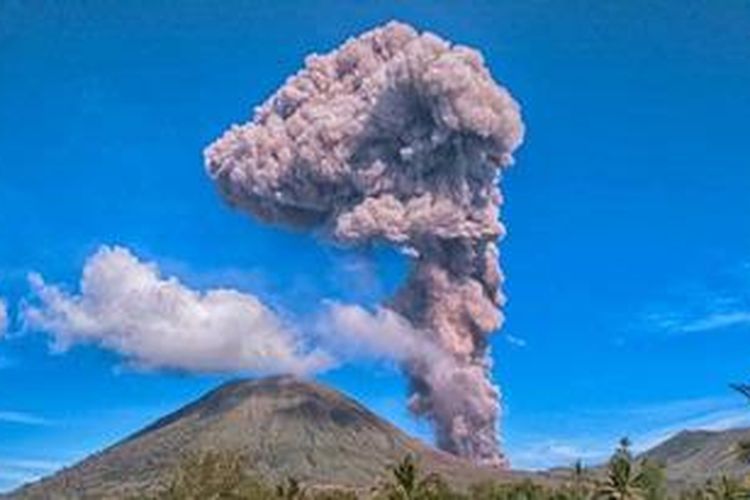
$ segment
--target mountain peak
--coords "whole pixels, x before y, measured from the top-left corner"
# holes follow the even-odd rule
[[[241,456],[249,472],[275,482],[291,476],[310,484],[367,487],[377,483],[389,466],[409,454],[418,458],[425,469],[469,481],[499,476],[497,469],[482,468],[437,450],[407,435],[348,396],[315,382],[285,375],[253,380],[240,379],[227,382],[193,402],[162,418],[111,447],[22,491],[48,497],[64,496],[71,491],[93,497],[130,496],[150,491],[164,481],[186,455],[210,451],[227,451]]]
[[[273,415],[277,418],[294,416],[299,419],[315,419],[320,426],[320,419],[328,419],[341,426],[353,425],[366,423],[387,432],[400,432],[395,427],[381,419],[359,403],[339,392],[317,383],[291,375],[280,375],[259,379],[236,379],[226,382],[197,400],[181,409],[158,420],[127,439],[131,440],[156,431],[182,419],[189,418],[204,420],[223,415],[229,415],[243,408],[255,417],[262,413],[269,417]]]

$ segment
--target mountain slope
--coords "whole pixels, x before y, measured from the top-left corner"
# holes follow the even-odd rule
[[[331,389],[291,377],[276,377],[255,381],[238,381],[225,384],[200,399],[161,419],[119,443],[53,476],[15,492],[10,498],[37,498],[124,497],[137,493],[152,491],[165,483],[176,465],[189,453],[212,450],[236,452],[244,457],[247,469],[271,481],[279,481],[290,475],[310,484],[370,487],[376,484],[388,466],[409,453],[419,457],[422,467],[465,482],[490,478],[501,478],[504,474],[495,469],[477,467],[453,456],[436,450],[408,436],[351,399]]]
[[[709,478],[720,476],[724,474],[737,477],[750,474],[750,465],[744,464],[737,459],[736,450],[737,444],[742,441],[750,441],[750,428],[721,431],[707,431],[703,430],[689,431],[683,431],[646,452],[641,456],[665,464],[668,478],[673,481],[684,483],[693,483],[702,482]]]

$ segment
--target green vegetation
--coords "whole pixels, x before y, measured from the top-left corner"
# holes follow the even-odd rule
[[[689,500],[750,499],[750,478],[743,477],[750,468],[750,429],[736,429],[719,432],[701,430],[681,432],[645,453],[647,460],[633,455],[628,439],[622,439],[607,464],[587,469],[580,460],[567,468],[528,474],[517,472],[497,474],[492,469],[476,467],[467,462],[448,460],[407,436],[359,404],[328,388],[286,377],[228,383],[127,440],[54,475],[18,490],[13,498],[135,498],[153,500],[199,499],[343,500],[569,500]],[[732,387],[750,401],[750,385],[737,385]],[[669,463],[669,485],[663,465]],[[252,419],[236,418],[240,415],[254,415]],[[393,457],[405,457],[395,463]],[[333,485],[351,485],[348,489]]]
[[[670,494],[667,489],[664,467],[654,461],[636,459],[631,452],[629,439],[623,438],[605,468],[587,470],[579,460],[570,469],[567,478],[550,479],[546,482],[527,480],[508,482],[487,482],[475,485],[467,491],[458,491],[436,473],[423,473],[415,456],[409,455],[387,469],[387,479],[369,491],[357,491],[308,485],[296,478],[288,478],[273,487],[246,473],[245,459],[237,455],[215,452],[186,457],[176,469],[170,481],[151,499],[158,500],[208,500],[231,499],[266,500],[354,500],[361,498],[380,500],[669,500],[729,500],[750,499],[750,489],[742,481],[725,476],[707,482],[704,486]]]
[[[263,500],[276,498],[268,488],[260,481],[245,474],[243,464],[242,457],[235,454],[216,452],[209,452],[199,456],[187,456],[176,470],[171,481],[165,489],[154,497],[159,500],[176,500],[253,499]]]
[[[245,472],[245,458],[238,454],[222,452],[209,452],[198,456],[188,456],[184,458],[174,472],[168,484],[155,495],[142,497],[151,500],[354,500],[358,498],[355,492],[333,488],[313,490],[308,491],[296,478],[288,478],[274,488],[267,485],[264,481]]]
[[[461,496],[454,493],[444,480],[437,474],[432,473],[422,477],[417,462],[413,456],[407,455],[402,461],[390,468],[392,479],[379,488],[376,497],[386,500],[431,500],[461,498]]]
[[[664,469],[661,465],[646,459],[636,462],[630,450],[630,441],[626,438],[622,438],[619,446],[610,460],[608,465],[606,481],[597,488],[596,497],[614,500],[658,500],[667,498],[666,481]]]

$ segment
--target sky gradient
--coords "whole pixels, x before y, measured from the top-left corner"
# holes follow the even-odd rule
[[[522,103],[527,137],[503,183],[506,202],[502,216],[510,231],[500,246],[508,299],[505,328],[493,338],[494,375],[504,392],[503,440],[515,466],[536,467],[602,458],[624,433],[641,448],[682,427],[723,427],[750,422],[743,401],[729,392],[726,383],[750,378],[750,222],[750,180],[746,135],[750,104],[750,5],[743,1],[532,1],[522,2],[224,2],[216,9],[207,2],[44,2],[5,1],[0,4],[0,293],[10,309],[8,332],[0,342],[0,491],[77,460],[194,398],[232,375],[203,376],[135,370],[113,353],[91,346],[51,354],[47,335],[24,327],[17,319],[20,304],[29,299],[28,272],[37,272],[75,292],[86,260],[102,245],[120,245],[196,290],[228,286],[256,295],[283,315],[302,318],[327,298],[371,305],[394,292],[404,274],[404,257],[385,248],[359,252],[334,248],[311,236],[262,225],[224,205],[203,170],[202,149],[231,123],[243,121],[313,51],[326,52],[349,37],[394,18],[481,50],[493,74]],[[370,362],[336,368],[317,377],[368,404],[373,410],[428,440],[429,429],[404,411],[404,380],[392,365]]]

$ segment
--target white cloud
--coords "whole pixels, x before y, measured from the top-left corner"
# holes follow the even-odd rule
[[[47,476],[63,467],[63,463],[47,460],[19,458],[0,458],[0,489],[11,488],[21,484],[37,480],[42,477]]]
[[[611,451],[609,442],[604,446],[597,444],[578,442],[568,442],[552,439],[531,443],[512,454],[511,458],[514,468],[525,470],[539,470],[572,465],[579,460],[588,465],[595,465],[604,461]]]
[[[655,404],[636,405],[612,408],[585,409],[557,414],[537,414],[535,420],[543,425],[537,428],[529,427],[509,433],[510,439],[507,447],[513,466],[522,469],[543,469],[559,466],[569,466],[579,459],[589,465],[605,462],[616,446],[620,437],[627,436],[632,439],[634,452],[640,453],[653,447],[683,430],[705,430],[718,431],[750,425],[750,412],[745,401],[738,397],[716,397],[687,400],[678,400]],[[555,422],[553,429],[546,426],[547,422]]]
[[[717,313],[689,322],[683,324],[679,326],[680,331],[687,333],[696,332],[703,332],[743,325],[750,326],[750,312],[737,311],[735,312],[725,312]]]
[[[744,402],[737,403],[736,400],[722,399],[714,399],[713,408],[686,414],[681,418],[646,432],[639,436],[636,449],[640,451],[644,451],[662,442],[672,436],[684,430],[697,430],[718,431],[747,426],[750,422],[750,414]],[[702,401],[709,404],[710,399],[695,401],[698,403]]]
[[[745,326],[750,328],[750,311],[738,310],[729,310],[716,306],[707,300],[703,311],[698,314],[690,314],[679,311],[650,313],[644,316],[647,324],[658,330],[676,334],[700,333]]]
[[[527,346],[527,342],[526,340],[516,336],[509,334],[505,334],[504,337],[506,341],[512,345],[517,347],[522,348]]]
[[[6,423],[39,426],[44,426],[51,425],[50,421],[42,417],[24,412],[5,410],[0,409],[0,423]]]
[[[115,351],[137,366],[149,369],[162,368],[200,372],[295,373],[301,374],[319,371],[331,363],[329,357],[321,351],[308,349],[296,333],[285,325],[276,314],[254,296],[230,289],[214,289],[203,292],[190,289],[173,277],[162,277],[154,264],[141,262],[125,248],[101,247],[86,263],[82,275],[79,294],[68,294],[58,286],[46,284],[40,275],[33,274],[28,277],[36,300],[23,306],[21,313],[26,328],[48,332],[53,338],[53,350],[61,352],[76,344],[93,344]]]
[[[642,326],[649,330],[654,330],[677,334],[710,332],[741,327],[750,327],[750,268],[746,262],[730,269],[718,271],[708,279],[690,283],[684,283],[664,292],[661,300],[657,303],[652,304],[642,317]]]
[[[0,338],[2,338],[6,332],[8,328],[9,319],[8,310],[6,302],[0,297]]]
[[[342,359],[373,358],[386,360],[405,361],[412,357],[440,359],[444,358],[445,354],[426,338],[424,333],[414,327],[404,318],[390,309],[378,307],[372,312],[360,306],[343,304],[330,300],[317,320],[316,331],[328,349],[334,351]]]

